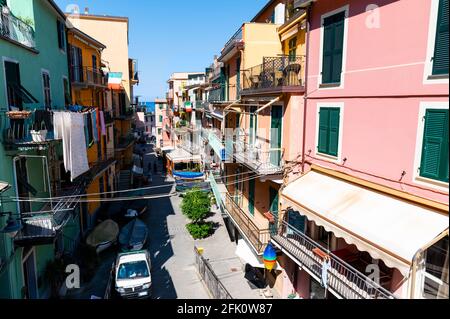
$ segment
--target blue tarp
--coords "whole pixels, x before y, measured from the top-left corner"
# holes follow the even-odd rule
[[[204,173],[198,172],[175,172],[173,173],[174,177],[176,177],[186,179],[193,179],[200,178],[204,177]]]

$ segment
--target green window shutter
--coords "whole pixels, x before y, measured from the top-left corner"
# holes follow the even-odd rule
[[[439,11],[438,16],[436,37],[434,54],[433,61],[433,75],[449,74],[449,11],[449,0],[439,0]]]
[[[249,181],[249,204],[248,208],[251,215],[254,216],[255,214],[255,181],[256,180],[252,179],[250,180]]]
[[[329,129],[329,146],[328,144],[329,155],[336,156],[338,156],[339,139],[340,119],[340,109],[338,108],[332,108],[334,109],[330,109],[330,122]]]
[[[323,154],[327,154],[333,156],[338,156],[339,148],[340,118],[340,108],[321,108],[319,116],[319,131],[318,152]]]
[[[426,111],[425,121],[425,125],[421,163],[420,172],[420,176],[445,182],[449,182],[449,148],[449,135],[448,126],[449,110],[430,109]]]
[[[329,123],[330,113],[328,109],[324,108],[323,107],[320,111],[319,118],[319,131],[318,152],[320,153],[327,154],[328,152],[328,138],[330,129],[329,128]]]
[[[324,29],[323,52],[322,75],[322,84],[338,83],[342,82],[341,81],[344,37],[345,19],[345,12],[341,12],[325,19],[324,20]]]

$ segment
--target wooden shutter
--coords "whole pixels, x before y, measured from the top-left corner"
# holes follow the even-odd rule
[[[338,156],[339,141],[340,119],[340,109],[338,108],[333,108],[329,110],[329,137],[328,154],[334,156]]]
[[[425,118],[425,125],[420,173],[421,176],[424,177],[447,182],[449,181],[449,171],[448,173],[449,159],[448,151],[449,141],[448,120],[449,114],[448,110],[428,109]]]
[[[433,75],[449,74],[449,11],[449,0],[439,0],[439,9],[437,25],[436,38],[434,54],[433,61]]]
[[[342,66],[343,52],[345,20],[345,12],[341,12],[325,19],[324,20],[323,60],[322,67],[322,83],[326,84],[335,83],[340,83],[341,81]]]
[[[329,128],[329,120],[330,114],[329,109],[325,108],[320,109],[319,118],[319,131],[318,152],[320,153],[327,154],[328,152],[328,144]]]

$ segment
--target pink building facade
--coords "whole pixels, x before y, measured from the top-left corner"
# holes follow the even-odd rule
[[[304,158],[290,170],[280,195],[285,226],[272,241],[283,253],[280,259],[284,267],[279,280],[280,292],[285,296],[296,292],[301,298],[358,297],[436,298],[448,296],[448,204],[449,200],[448,123],[449,96],[448,89],[448,0],[414,0],[404,1],[382,0],[361,1],[341,0],[302,1],[302,8],[308,12],[309,27],[307,91],[305,99],[292,101],[294,111],[285,119],[284,134],[292,143],[286,146],[286,159]],[[352,292],[344,291],[342,278],[330,271],[324,289],[320,271],[307,267],[331,255],[332,269],[358,286]],[[374,284],[359,284],[356,278],[360,275],[371,277],[373,265],[377,265],[380,276],[375,276]],[[307,191],[302,194],[302,186],[312,190],[320,180],[318,191],[324,190],[320,196],[305,198]],[[380,205],[378,216],[374,205],[361,210],[360,215],[351,215],[351,210],[371,204]],[[306,246],[314,249],[310,257],[303,251]],[[432,267],[441,269],[431,274]],[[368,198],[378,198],[373,203]],[[414,249],[420,253],[410,254]]]

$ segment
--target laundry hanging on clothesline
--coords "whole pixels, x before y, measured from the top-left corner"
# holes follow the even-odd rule
[[[107,135],[106,130],[106,128],[104,116],[104,112],[102,111],[100,111],[100,118],[101,134],[102,136],[106,136]]]
[[[74,181],[75,179],[89,170],[89,164],[88,162],[85,133],[85,127],[84,114],[75,112],[61,112],[53,112],[53,118],[55,134],[55,138],[63,140],[63,156],[65,169],[71,173],[71,181]]]

